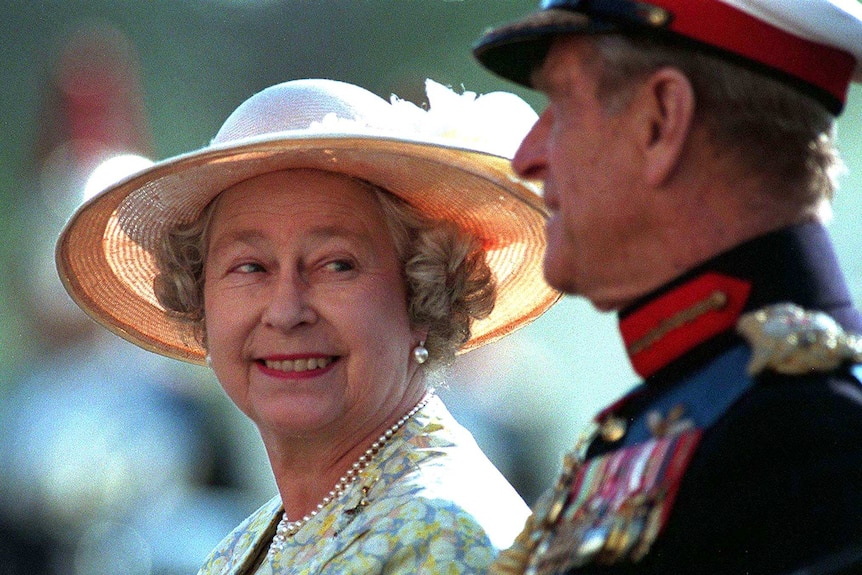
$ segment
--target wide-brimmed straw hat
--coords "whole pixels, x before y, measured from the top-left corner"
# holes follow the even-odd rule
[[[833,113],[840,113],[843,108],[850,82],[862,82],[862,4],[857,0],[541,0],[539,10],[516,21],[488,30],[475,44],[474,53],[479,61],[493,72],[523,85],[530,85],[532,73],[543,61],[551,40],[561,34],[639,33],[679,42],[686,47],[716,54],[785,82],[820,101]]]
[[[544,223],[547,215],[537,185],[515,177],[509,160],[536,118],[535,112],[519,97],[501,91],[477,97],[469,92],[459,94],[428,80],[428,110],[394,97],[389,102],[358,86],[330,80],[296,80],[272,86],[251,97],[230,115],[210,145],[196,151],[161,161],[111,186],[83,204],[71,218],[58,240],[56,258],[60,278],[73,299],[94,319],[118,335],[153,352],[193,363],[203,363],[206,353],[190,325],[170,316],[157,301],[152,288],[156,270],[152,253],[168,229],[180,222],[192,222],[221,191],[254,176],[279,170],[305,168],[336,172],[373,183],[400,197],[431,218],[449,219],[480,239],[487,252],[487,260],[498,282],[497,304],[489,317],[472,324],[472,335],[461,352],[498,339],[536,318],[560,297],[543,279]]]

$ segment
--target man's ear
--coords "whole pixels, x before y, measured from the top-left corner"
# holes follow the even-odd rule
[[[680,161],[687,141],[691,132],[695,107],[695,97],[693,88],[687,77],[678,69],[667,67],[654,71],[640,87],[637,96],[641,108],[642,132],[641,142],[644,161],[644,178],[654,186],[660,185],[670,177]]]

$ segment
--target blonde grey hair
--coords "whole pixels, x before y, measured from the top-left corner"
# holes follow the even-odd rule
[[[407,290],[407,311],[412,327],[427,330],[425,345],[430,356],[424,367],[427,371],[434,371],[451,363],[460,347],[470,339],[472,321],[487,317],[493,309],[496,297],[496,282],[486,260],[486,253],[479,240],[451,222],[429,218],[398,197],[373,185],[363,182],[376,197],[400,261]],[[154,255],[158,271],[154,283],[154,291],[159,302],[173,317],[193,325],[198,339],[206,347],[204,292],[204,276],[211,218],[218,203],[218,197],[207,206],[195,221],[175,226],[166,234]]]
[[[695,122],[703,126],[717,148],[734,154],[744,172],[764,178],[773,192],[815,209],[824,198],[831,200],[835,192],[837,175],[843,168],[834,143],[834,117],[820,103],[787,84],[714,55],[695,50],[684,49],[647,38],[600,34],[592,40],[599,56],[595,70],[599,79],[599,97],[610,111],[624,107],[631,87],[661,67],[673,67],[684,73],[691,82],[696,99]]]

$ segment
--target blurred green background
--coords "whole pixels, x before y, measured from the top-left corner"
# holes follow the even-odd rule
[[[71,143],[93,133],[92,117],[102,121],[99,134],[115,147],[160,159],[204,146],[236,105],[266,86],[293,78],[326,77],[359,84],[387,98],[391,93],[422,104],[425,78],[481,93],[502,89],[517,92],[540,111],[542,98],[493,77],[474,62],[469,47],[486,26],[506,21],[534,9],[533,0],[104,0],[6,1],[0,19],[0,264],[0,440],[0,573],[193,573],[208,550],[243,517],[275,492],[255,430],[233,409],[207,371],[145,354],[96,328],[70,305],[53,271],[52,242],[82,194],[84,155],[98,156],[98,151]],[[509,338],[463,357],[452,373],[444,399],[530,503],[554,479],[561,453],[569,447],[591,415],[634,383],[611,316],[599,314],[581,300],[567,298],[537,321]],[[862,90],[855,85],[839,125],[839,144],[850,172],[842,177],[831,228],[856,300],[862,299],[862,257],[857,223],[862,215]],[[115,72],[106,77],[97,73],[103,64]]]

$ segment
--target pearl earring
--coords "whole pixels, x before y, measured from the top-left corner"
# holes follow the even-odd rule
[[[212,368],[212,360],[210,355],[208,353],[205,358],[206,364],[211,370]]]
[[[423,341],[413,348],[412,352],[415,360],[418,364],[422,364],[426,362],[429,356],[428,349],[424,346],[425,342]]]

